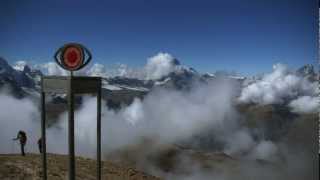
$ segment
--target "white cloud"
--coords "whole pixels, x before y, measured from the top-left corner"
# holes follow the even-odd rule
[[[248,103],[253,102],[251,103],[266,104],[272,104],[283,103],[285,99],[293,99],[301,95],[309,95],[313,96],[317,94],[317,83],[312,83],[308,81],[308,80],[293,73],[288,70],[287,66],[281,64],[277,64],[273,66],[273,71],[269,74],[264,75],[261,80],[258,80],[254,83],[249,85],[243,89],[239,98],[240,102]]]
[[[255,144],[254,144],[255,142],[252,137],[247,130],[243,129],[241,130],[239,130],[233,133],[229,136],[227,138],[227,146],[225,150],[224,150],[226,154],[233,155],[239,154],[246,153],[252,149]]]
[[[107,77],[107,74],[105,66],[101,64],[95,63],[97,64],[95,64],[87,70],[86,74],[89,76],[94,76]]]
[[[40,65],[41,70],[44,71],[45,74],[50,75],[61,75],[65,76],[68,75],[68,72],[59,66],[57,63],[53,62],[50,62]]]
[[[272,161],[276,160],[276,156],[278,152],[278,148],[273,142],[269,141],[261,141],[261,142],[257,144],[253,151],[251,155],[253,158],[258,159]]]
[[[320,104],[320,99],[319,97],[303,96],[302,96],[290,102],[289,107],[291,107],[293,112],[302,113],[315,113],[320,111],[320,107],[319,102]]]
[[[103,114],[102,120],[103,138],[103,145],[105,152],[121,149],[126,146],[140,142],[141,138],[156,138],[161,143],[171,143],[180,139],[184,139],[189,137],[196,133],[200,132],[208,127],[213,127],[218,126],[227,129],[235,123],[235,120],[231,118],[226,118],[233,115],[232,100],[232,86],[226,83],[219,86],[211,85],[196,88],[190,93],[176,91],[162,90],[154,91],[145,97],[143,101],[136,99],[132,104],[117,111],[111,110],[106,107],[102,110]],[[95,113],[96,102],[95,98],[87,98],[82,106],[76,114],[77,120],[76,130],[78,141],[79,153],[84,154],[88,156],[87,152],[94,152],[89,154],[94,155],[95,145],[87,146],[88,143],[95,143],[96,134]],[[61,119],[59,127],[61,132],[65,132],[67,127],[65,123],[66,114]],[[207,94],[206,98],[202,94]]]
[[[144,69],[145,69],[146,73],[146,78],[149,79],[158,79],[164,76],[169,74],[169,73],[174,71],[176,67],[175,61],[174,57],[167,53],[158,53],[158,54],[148,59],[148,61]]]
[[[133,125],[134,125],[140,120],[144,118],[144,114],[143,107],[141,100],[136,98],[137,99],[134,99],[133,103],[123,111],[123,118],[127,121]]]

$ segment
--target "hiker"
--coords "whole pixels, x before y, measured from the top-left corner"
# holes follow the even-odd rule
[[[25,153],[24,148],[26,144],[27,140],[27,137],[25,132],[21,130],[20,130],[17,135],[17,138],[12,139],[14,140],[18,140],[20,141],[21,151],[21,155],[24,156],[25,156]]]
[[[42,138],[39,138],[38,143],[37,141],[38,144],[39,152],[42,153]]]

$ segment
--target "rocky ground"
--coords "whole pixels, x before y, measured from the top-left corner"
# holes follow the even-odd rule
[[[24,157],[14,154],[7,155],[1,154],[0,157],[0,180],[39,180],[42,178],[41,161],[41,156],[34,154],[28,154]],[[115,180],[155,180],[162,179],[138,171],[132,168],[128,167],[121,166],[110,162],[103,162],[102,167],[102,179]],[[62,155],[48,154],[48,180],[62,180],[67,179],[68,171],[67,155]],[[80,157],[76,157],[76,180],[96,180],[96,161],[94,160]]]

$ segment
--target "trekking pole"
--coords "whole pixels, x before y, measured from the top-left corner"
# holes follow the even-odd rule
[[[17,153],[16,146],[16,141],[14,141],[13,144],[13,149],[14,153]]]
[[[15,141],[16,140],[12,139],[12,154],[15,154],[16,150],[15,152]]]
[[[11,154],[14,154],[14,141],[12,141],[11,144]]]

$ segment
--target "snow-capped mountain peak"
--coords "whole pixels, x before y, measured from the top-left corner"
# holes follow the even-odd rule
[[[23,71],[26,69],[24,68],[31,69],[28,67],[28,63],[25,61],[18,61],[11,67],[14,69],[18,71]]]

